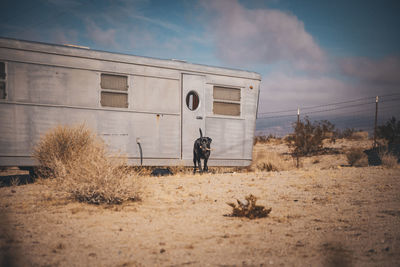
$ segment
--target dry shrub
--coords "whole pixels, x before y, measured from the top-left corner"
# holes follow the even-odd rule
[[[312,155],[322,150],[323,146],[323,140],[333,136],[332,132],[334,131],[335,125],[326,120],[318,121],[311,122],[307,116],[302,120],[296,123],[293,123],[294,133],[291,134],[285,137],[285,140],[289,148],[294,156],[303,156]]]
[[[364,153],[363,149],[359,148],[352,148],[346,153],[346,157],[348,162],[351,166],[362,167],[368,166],[368,158],[366,154]]]
[[[250,219],[260,218],[267,217],[270,212],[271,212],[272,208],[267,209],[263,206],[259,205],[256,205],[257,198],[251,194],[248,196],[246,196],[244,201],[237,200],[237,204],[233,203],[227,203],[227,205],[231,206],[233,209],[231,214],[226,216],[239,217],[246,217]]]
[[[289,170],[295,168],[295,164],[292,157],[285,157],[280,154],[276,152],[258,151],[256,155],[253,157],[253,161],[250,167],[250,170],[253,171],[257,170],[264,171],[282,171]]]
[[[349,139],[354,140],[368,140],[368,132],[362,131],[357,131],[359,132],[354,132]]]
[[[11,187],[12,186],[16,186],[20,185],[20,181],[21,182],[19,178],[20,177],[13,177],[10,182]]]
[[[400,121],[397,121],[395,117],[392,117],[392,118],[388,120],[385,124],[385,125],[378,126],[377,133],[378,138],[382,138],[386,140],[390,144],[399,144],[400,142]]]
[[[72,160],[83,151],[90,147],[96,139],[96,136],[83,124],[81,125],[68,127],[66,126],[58,126],[52,129],[45,134],[34,148],[33,156],[39,163],[38,173],[42,177],[52,177],[57,176],[55,172],[61,165],[66,164]]]
[[[396,168],[394,167],[398,166],[398,158],[394,155],[390,153],[386,152],[383,152],[379,153],[380,158],[383,166],[390,168]]]
[[[138,181],[137,176],[126,164],[126,157],[119,155],[109,155],[103,140],[95,135],[84,125],[76,126],[59,126],[54,129],[49,131],[40,141],[35,149],[34,156],[41,164],[40,168],[46,172],[52,174],[56,181],[57,186],[64,191],[66,191],[76,200],[93,204],[119,204],[125,201],[138,200]]]
[[[258,143],[263,144],[269,143],[276,144],[280,144],[284,141],[281,140],[283,139],[272,134],[267,135],[269,136],[264,135],[256,136],[254,137],[254,141],[253,143],[254,145]]]

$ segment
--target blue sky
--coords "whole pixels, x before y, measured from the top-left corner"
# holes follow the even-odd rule
[[[2,5],[3,14],[0,20],[0,36],[28,40],[61,44],[77,44],[95,49],[169,59],[181,59],[195,63],[251,70],[261,74],[262,78],[259,113],[261,118],[257,121],[257,130],[269,133],[281,134],[287,132],[294,118],[286,115],[292,115],[299,106],[303,115],[308,111],[311,119],[329,119],[340,127],[352,127],[370,130],[374,109],[373,96],[381,95],[379,119],[381,123],[391,116],[400,117],[400,63],[400,1],[389,1],[355,0],[351,1],[285,0],[255,0],[251,1],[225,0],[181,0],[177,1],[127,0],[101,1],[61,0],[11,1],[5,0]],[[310,109],[306,108],[358,99],[358,101]]]

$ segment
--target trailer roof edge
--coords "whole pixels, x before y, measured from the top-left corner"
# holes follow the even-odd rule
[[[22,40],[5,37],[0,37],[0,48],[27,50],[34,52],[38,52],[85,58],[104,60],[124,63],[151,66],[188,71],[207,73],[211,73],[219,75],[224,75],[257,80],[261,80],[261,75],[256,72],[230,68],[213,66],[201,64],[191,63],[182,60],[164,59],[114,52],[90,49],[86,47],[81,47],[77,46],[54,44],[34,41]]]

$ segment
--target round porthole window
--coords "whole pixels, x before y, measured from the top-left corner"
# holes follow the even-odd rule
[[[186,99],[186,104],[189,109],[192,110],[192,111],[197,109],[199,105],[199,98],[198,94],[194,91],[191,91],[187,94]]]

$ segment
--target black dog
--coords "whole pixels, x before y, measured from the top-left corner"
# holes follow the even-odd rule
[[[200,138],[197,139],[194,144],[193,153],[193,157],[194,169],[193,171],[195,174],[196,170],[196,161],[198,164],[198,168],[200,172],[202,171],[208,171],[208,169],[207,162],[210,156],[211,148],[210,150],[210,145],[212,141],[212,139],[208,137],[203,137],[202,132],[202,131],[199,127],[200,134]],[[204,159],[204,165],[203,170],[201,168],[201,159]]]

